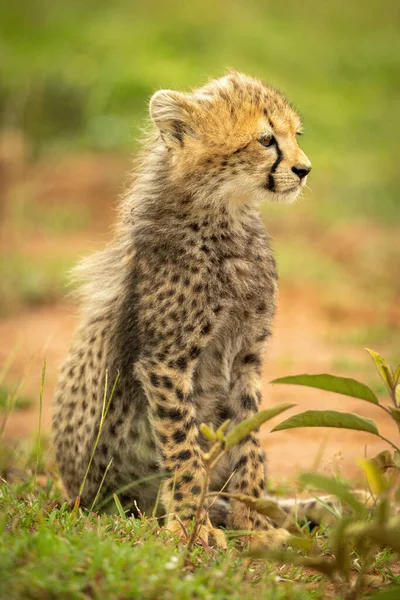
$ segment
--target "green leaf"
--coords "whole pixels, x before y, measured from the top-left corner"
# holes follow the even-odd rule
[[[284,403],[271,408],[260,411],[254,415],[244,420],[240,423],[232,430],[227,434],[225,442],[227,450],[231,448],[238,443],[254,430],[267,421],[294,406],[294,403]]]
[[[375,404],[379,404],[377,397],[369,387],[351,378],[339,377],[327,374],[317,374],[313,375],[305,374],[290,376],[281,378],[271,381],[272,384],[285,384],[300,385],[325,390],[368,401]]]
[[[272,432],[295,428],[310,427],[323,427],[340,428],[363,431],[377,435],[380,434],[374,421],[351,413],[346,413],[330,410],[321,411],[313,410],[308,411],[295,415],[282,422],[272,429]]]
[[[400,363],[395,370],[394,377],[394,382],[396,386],[399,382],[400,384]]]
[[[370,349],[366,348],[366,350],[372,358],[382,379],[387,386],[389,390],[393,390],[395,382],[394,377],[392,370],[390,366],[384,358],[378,353]]]
[[[208,426],[204,423],[202,423],[199,428],[201,433],[209,440],[215,440],[216,438],[216,433]]]
[[[357,514],[365,516],[368,512],[367,508],[363,505],[349,489],[349,488],[335,479],[327,477],[326,476],[314,473],[306,473],[300,476],[300,482],[306,485],[310,485],[314,488],[322,490],[337,497],[343,502],[350,506]]]
[[[369,487],[374,494],[380,495],[384,493],[387,489],[387,485],[378,466],[374,461],[363,458],[360,458],[356,461],[358,466],[362,469],[368,482]]]
[[[399,534],[400,526],[400,521],[399,517],[394,517],[383,523],[376,520],[369,522],[357,522],[350,524],[346,530],[347,534],[350,536],[358,537],[362,539],[376,544],[382,547],[390,546],[395,552],[400,552],[400,538]]]

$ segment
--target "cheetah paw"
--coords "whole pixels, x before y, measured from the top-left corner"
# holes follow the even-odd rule
[[[270,529],[266,531],[255,531],[250,537],[250,548],[257,548],[268,547],[268,549],[279,549],[287,545],[288,541],[291,536],[290,532],[285,529],[281,528],[275,529]]]
[[[196,543],[201,544],[202,542],[211,547],[226,550],[227,548],[227,541],[224,532],[220,529],[215,528],[208,524],[204,524],[199,527],[196,537]],[[168,523],[167,528],[181,542],[186,544],[190,536],[186,524],[176,519],[173,519]]]

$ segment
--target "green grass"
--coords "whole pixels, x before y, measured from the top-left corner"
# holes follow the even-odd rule
[[[0,109],[4,126],[23,129],[33,155],[77,150],[83,148],[131,150],[147,111],[146,105],[152,92],[161,87],[185,89],[202,84],[209,76],[219,76],[232,67],[260,76],[284,90],[304,115],[306,135],[302,142],[315,167],[309,183],[313,190],[312,207],[324,222],[351,217],[378,219],[391,226],[399,215],[398,194],[397,142],[400,126],[397,108],[400,98],[400,81],[397,75],[400,40],[397,29],[399,6],[396,0],[322,3],[318,0],[305,0],[300,7],[294,0],[283,3],[267,3],[261,0],[235,1],[228,6],[221,0],[195,0],[189,5],[182,0],[143,2],[92,0],[61,2],[17,0],[2,8],[2,29],[0,77]]]
[[[0,316],[5,316],[17,311],[21,307],[32,307],[49,304],[65,296],[69,279],[68,273],[76,261],[75,257],[71,258],[63,254],[48,254],[44,256],[29,256],[18,251],[10,251],[4,255],[0,265],[0,278],[2,282],[2,293],[0,299]]]
[[[38,234],[63,234],[77,232],[81,231],[89,225],[90,219],[90,211],[88,207],[84,205],[75,206],[70,203],[66,205],[57,202],[57,198],[51,205],[44,205],[30,198],[16,198],[9,207],[5,218],[9,221],[13,229],[17,230],[21,234],[33,233]]]
[[[15,390],[11,386],[2,384],[0,382],[0,412],[8,409],[8,398],[13,396]],[[22,396],[18,396],[13,404],[12,409],[15,410],[22,410],[31,406],[32,406],[32,399]]]
[[[255,596],[263,600],[333,600],[338,597],[325,587],[323,576],[312,570],[290,565],[277,565],[269,560],[249,558],[232,540],[226,552],[196,546],[190,553],[156,519],[144,516],[138,520],[128,516],[123,518],[118,514],[101,514],[74,507],[63,499],[48,444],[44,444],[44,450],[37,468],[37,455],[35,447],[28,445],[12,447],[0,441],[0,597],[8,600],[89,599],[117,598],[122,600],[130,598],[200,600],[252,600]],[[384,584],[400,584],[395,553],[384,548],[376,553],[370,574]],[[302,533],[307,537],[312,536],[324,555],[331,556],[329,541],[331,534],[330,527],[322,526],[317,531],[309,532],[306,526]]]
[[[311,582],[314,576],[301,572],[284,582],[277,580],[277,568],[262,561],[246,559],[231,543],[228,552],[208,550],[197,547],[185,558],[185,549],[153,519],[121,518],[115,515],[101,515],[80,509],[74,510],[62,500],[54,482],[54,469],[50,463],[42,465],[49,473],[46,477],[43,473],[37,477],[42,486],[35,485],[33,451],[28,459],[24,453],[8,453],[8,469],[12,472],[11,462],[17,461],[19,477],[11,483],[0,481],[0,597],[10,600],[49,599],[129,598],[164,599],[215,599],[252,600],[255,594],[262,600],[296,600],[325,598],[320,584],[313,590],[294,581]]]

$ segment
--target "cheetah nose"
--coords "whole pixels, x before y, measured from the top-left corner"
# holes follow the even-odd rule
[[[293,172],[301,179],[302,179],[307,176],[309,172],[310,172],[312,167],[310,166],[293,166],[292,168],[292,172]]]

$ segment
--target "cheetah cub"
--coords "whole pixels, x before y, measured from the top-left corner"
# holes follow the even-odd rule
[[[149,104],[153,128],[134,176],[132,186],[122,203],[119,221],[111,245],[81,265],[83,314],[70,351],[62,369],[55,400],[53,430],[57,462],[67,491],[73,497],[78,494],[98,434],[107,372],[109,389],[120,374],[81,499],[86,507],[92,503],[108,465],[113,459],[102,488],[103,497],[128,485],[120,497],[123,505],[151,515],[162,478],[161,509],[171,530],[182,533],[181,523],[188,524],[195,514],[205,474],[201,451],[208,444],[199,433],[199,425],[204,422],[216,428],[228,418],[232,427],[258,410],[261,400],[260,373],[266,342],[270,336],[278,286],[276,266],[268,237],[256,207],[262,201],[294,202],[305,184],[312,165],[297,143],[302,121],[282,94],[254,78],[234,72],[190,93],[163,90],[154,94]],[[228,480],[228,491],[260,496],[265,493],[264,456],[255,431],[231,451],[210,482],[210,490],[220,490]],[[236,502],[231,502],[227,528],[268,532],[277,525]],[[222,532],[205,512],[200,536],[211,544],[224,545]],[[142,479],[146,481],[129,487],[132,482]]]

